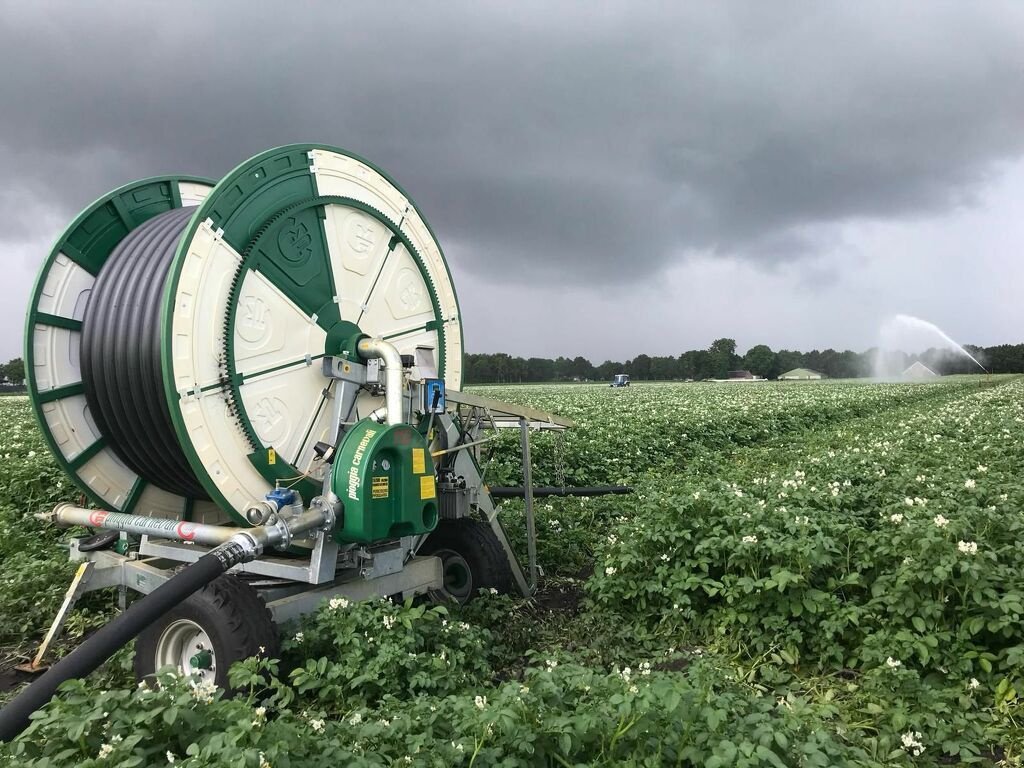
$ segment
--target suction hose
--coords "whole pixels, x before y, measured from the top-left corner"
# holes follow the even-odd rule
[[[0,742],[7,742],[18,736],[29,724],[30,715],[48,702],[62,683],[69,679],[85,677],[95,670],[120,648],[136,637],[145,628],[165,613],[205,585],[220,576],[236,564],[254,558],[256,551],[252,539],[244,534],[239,534],[202,557],[146,596],[136,601],[126,610],[99,630],[20,693],[0,711]]]
[[[591,497],[609,495],[621,495],[633,493],[632,487],[612,485],[614,486],[580,486],[576,487],[540,486],[532,488],[532,494],[534,498],[549,497]],[[489,486],[490,496],[497,498],[524,498],[527,490],[522,486]]]

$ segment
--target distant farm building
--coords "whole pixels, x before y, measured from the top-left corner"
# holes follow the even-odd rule
[[[778,380],[782,381],[815,380],[826,379],[825,375],[819,372],[804,368],[796,368],[778,376]]]
[[[920,380],[938,377],[938,374],[919,361],[916,361],[903,372],[902,378],[912,380]]]
[[[738,370],[734,371],[728,371],[727,378],[721,379],[711,378],[709,381],[721,383],[736,383],[759,382],[767,381],[762,377],[756,376],[749,371],[743,370]]]

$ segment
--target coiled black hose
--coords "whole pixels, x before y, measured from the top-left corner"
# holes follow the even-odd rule
[[[169,268],[180,239],[195,209],[179,208],[154,216],[127,235],[115,248],[101,270],[92,291],[83,322],[80,357],[86,401],[100,433],[107,437],[110,447],[125,464],[145,480],[168,491],[193,498],[208,498],[182,451],[171,421],[163,384],[161,361],[161,302]]]

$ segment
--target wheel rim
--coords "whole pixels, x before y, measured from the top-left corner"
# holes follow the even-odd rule
[[[446,592],[460,602],[464,602],[472,595],[473,587],[473,581],[472,570],[464,557],[453,550],[444,549],[434,552],[442,561],[443,584]]]
[[[157,642],[154,654],[154,671],[169,666],[174,667],[183,674],[196,676],[199,682],[214,681],[217,673],[216,658],[212,642],[205,630],[197,623],[187,619],[178,619],[167,626],[161,634]]]

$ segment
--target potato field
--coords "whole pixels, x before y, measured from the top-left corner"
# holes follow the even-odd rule
[[[157,685],[135,685],[128,647],[89,680],[70,682],[18,740],[0,747],[0,763],[21,766],[236,766],[249,768],[335,766],[784,766],[1021,764],[1024,670],[1024,377],[948,377],[935,383],[692,384],[521,386],[480,388],[485,396],[543,408],[576,420],[574,431],[534,437],[534,481],[541,485],[629,484],[631,496],[538,499],[539,558],[546,576],[534,601],[486,593],[465,607],[332,600],[311,617],[286,628],[278,658],[252,658],[231,672],[239,697],[166,674]],[[0,448],[4,469],[0,500],[0,678],[6,699],[22,680],[10,667],[30,656],[56,610],[74,570],[60,544],[68,534],[42,525],[31,514],[79,496],[53,463],[23,397],[0,398]],[[66,652],[117,610],[113,590],[88,595],[73,614],[58,652]],[[494,484],[520,484],[517,435],[497,443],[485,479]],[[524,547],[522,502],[511,502],[503,512],[508,535]]]

